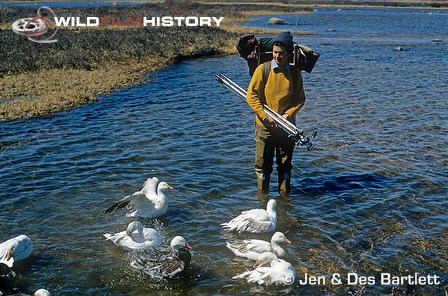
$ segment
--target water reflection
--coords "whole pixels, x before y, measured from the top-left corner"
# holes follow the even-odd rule
[[[0,204],[2,208],[0,232],[6,239],[18,233],[27,233],[33,240],[36,250],[30,261],[14,270],[21,275],[16,286],[26,292],[42,286],[58,294],[84,295],[88,294],[141,295],[156,292],[161,295],[274,293],[273,289],[266,289],[231,279],[251,263],[235,258],[225,247],[225,239],[251,236],[224,233],[219,225],[245,209],[264,207],[268,197],[278,200],[278,230],[283,231],[292,242],[285,258],[293,264],[302,279],[305,274],[329,277],[334,273],[356,272],[361,275],[376,276],[383,271],[399,276],[417,272],[446,276],[446,244],[447,140],[445,128],[447,87],[442,78],[447,71],[440,57],[441,50],[446,50],[446,43],[434,44],[415,32],[408,51],[396,52],[389,45],[375,42],[349,43],[334,36],[305,36],[300,38],[323,54],[312,74],[303,75],[308,98],[298,123],[305,130],[319,129],[316,148],[311,151],[296,147],[291,196],[279,196],[272,187],[270,196],[258,197],[253,169],[253,114],[249,108],[215,81],[215,74],[221,71],[244,87],[249,81],[246,64],[239,56],[221,56],[183,62],[154,73],[149,83],[119,91],[91,104],[66,112],[40,118],[0,124]],[[176,188],[170,193],[168,214],[160,219],[165,237],[183,235],[194,248],[192,279],[164,286],[153,283],[130,267],[127,254],[104,242],[103,233],[121,231],[130,221],[122,212],[107,216],[102,213],[112,201],[137,190],[145,179],[153,175]],[[364,289],[359,286],[328,286],[294,286],[286,293],[316,295]],[[439,295],[445,286],[425,286],[415,288],[423,295]],[[367,293],[391,293],[391,287],[378,285],[364,287]],[[269,239],[270,234],[262,234],[256,238]],[[144,225],[151,226],[152,221],[143,219]]]

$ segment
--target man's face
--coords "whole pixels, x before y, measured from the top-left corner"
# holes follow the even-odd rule
[[[280,46],[274,45],[273,48],[273,58],[276,63],[281,67],[284,67],[288,61],[289,57],[288,53],[285,48]]]

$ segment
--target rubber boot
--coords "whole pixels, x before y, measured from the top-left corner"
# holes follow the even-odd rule
[[[259,178],[259,177],[257,178],[258,184],[258,193],[269,193],[269,188],[270,178],[268,177],[269,178],[263,177],[265,178]]]
[[[289,194],[291,189],[290,184],[290,179],[284,179],[283,177],[279,177],[278,181],[279,185],[278,192],[284,194]]]

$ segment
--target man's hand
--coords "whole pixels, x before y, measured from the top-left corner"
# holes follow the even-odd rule
[[[272,128],[277,127],[277,123],[269,116],[267,116],[267,117],[263,119],[263,124],[268,128]]]

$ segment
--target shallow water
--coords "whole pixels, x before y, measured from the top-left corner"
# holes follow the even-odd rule
[[[392,293],[392,286],[379,284],[380,273],[402,276],[417,273],[441,276],[445,281],[440,285],[424,285],[413,288],[398,284],[397,290],[414,289],[420,295],[445,295],[448,256],[447,210],[447,76],[447,11],[381,9],[347,10],[325,9],[306,16],[281,16],[303,19],[303,30],[315,31],[319,34],[296,37],[297,41],[308,45],[322,54],[312,74],[303,73],[307,101],[298,118],[298,126],[308,131],[317,128],[316,148],[312,152],[297,146],[295,154],[291,197],[278,197],[272,183],[270,196],[278,200],[279,228],[291,241],[286,259],[294,265],[301,280],[305,275],[326,276],[326,285],[302,285],[298,283],[287,289],[265,289],[230,278],[250,266],[250,262],[235,258],[225,247],[225,240],[240,236],[221,232],[220,225],[244,210],[264,206],[266,200],[257,198],[255,176],[253,172],[253,115],[248,106],[215,81],[215,74],[221,71],[245,88],[249,82],[248,70],[244,60],[238,56],[219,56],[188,61],[157,71],[144,84],[118,91],[102,98],[97,102],[66,112],[40,118],[0,123],[0,241],[24,233],[33,239],[35,251],[30,259],[13,267],[17,274],[16,287],[28,293],[43,286],[57,295],[143,295],[156,293],[162,295],[201,294],[250,295],[260,293],[315,295],[361,290],[363,285],[345,285],[345,278],[348,273],[375,277],[376,285],[365,285],[364,294],[371,295]],[[107,215],[102,212],[116,200],[139,189],[144,180],[153,175],[176,188],[169,192],[170,206],[168,214],[160,219],[163,234],[168,238],[183,235],[194,249],[191,279],[169,283],[154,283],[129,266],[129,256],[102,238],[103,233],[122,231],[132,219],[125,217],[123,210]],[[330,280],[338,272],[344,279],[343,285],[332,284]],[[271,234],[242,236],[268,239]],[[153,220],[140,219],[147,226],[155,225]],[[264,16],[253,23],[264,27]],[[364,16],[357,21],[351,17],[360,13]],[[397,46],[403,47],[404,51],[394,51]]]

